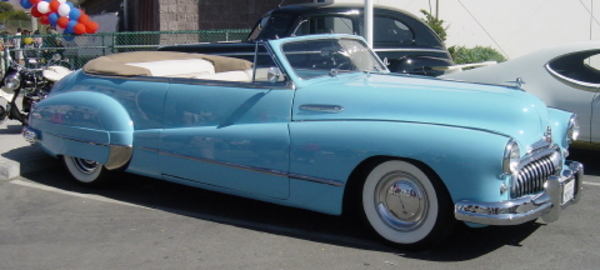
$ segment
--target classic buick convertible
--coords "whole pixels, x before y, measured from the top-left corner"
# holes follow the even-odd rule
[[[569,143],[576,139],[578,128],[576,117],[570,113],[546,107],[539,99],[514,87],[473,84],[391,74],[360,37],[348,35],[315,35],[257,42],[254,62],[221,56],[168,52],[130,52],[97,58],[56,84],[49,97],[37,104],[30,115],[30,126],[24,130],[25,137],[52,155],[63,160],[74,179],[83,184],[100,185],[112,180],[109,172],[119,170],[192,186],[335,215],[348,211],[356,213],[384,240],[406,247],[423,247],[435,243],[449,233],[457,220],[472,226],[523,224],[541,217],[548,222],[557,220],[564,209],[580,200],[583,166],[577,162],[567,161]]]

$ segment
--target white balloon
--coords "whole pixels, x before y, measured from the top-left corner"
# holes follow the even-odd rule
[[[59,4],[63,4],[67,2],[67,0],[59,0],[57,1],[61,3]]]
[[[60,16],[68,16],[70,12],[71,9],[69,5],[67,4],[61,4],[58,9],[58,12]]]
[[[37,7],[38,11],[42,14],[46,14],[49,13],[50,9],[49,6],[49,2],[44,1],[40,1],[37,5]]]

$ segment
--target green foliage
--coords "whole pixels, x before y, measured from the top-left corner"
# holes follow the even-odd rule
[[[12,4],[4,2],[0,2],[0,14],[6,12],[14,11]]]
[[[445,42],[447,34],[446,31],[449,28],[442,25],[446,22],[445,21],[438,18],[437,18],[425,10],[420,10],[420,11],[425,17],[424,21],[430,26],[443,42],[444,40]]]
[[[4,21],[9,20],[30,20],[30,15],[21,10],[19,11],[9,11],[1,13],[0,14],[0,20]]]
[[[486,61],[490,61],[503,62],[507,60],[504,56],[495,49],[490,47],[477,46],[473,48],[468,48],[465,46],[453,46],[448,49],[453,59],[456,64],[460,64],[477,63]]]
[[[9,33],[14,34],[19,27],[23,29],[29,28],[31,25],[31,19],[30,15],[26,13],[22,10],[17,11],[13,10],[9,3],[10,8],[5,8],[5,3],[0,3],[0,23],[4,26],[3,30]]]

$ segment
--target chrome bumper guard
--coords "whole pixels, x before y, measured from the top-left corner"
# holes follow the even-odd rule
[[[457,220],[474,223],[488,225],[518,225],[542,217],[545,222],[552,222],[557,220],[564,209],[570,205],[576,203],[580,200],[582,193],[583,166],[581,163],[573,161],[567,161],[568,169],[564,170],[561,176],[552,176],[547,180],[544,192],[540,194],[523,196],[517,199],[495,202],[480,202],[463,200],[455,203],[455,216]],[[563,188],[571,181],[575,181],[574,192],[573,198],[565,202],[561,202],[563,199]]]
[[[21,133],[27,142],[28,142],[32,145],[35,145],[38,139],[36,133],[27,127],[24,127]]]

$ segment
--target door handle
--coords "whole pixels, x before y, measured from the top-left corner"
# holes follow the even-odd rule
[[[342,106],[338,105],[317,104],[306,104],[304,105],[300,105],[300,109],[302,110],[313,111],[329,113],[339,113],[345,110]]]

